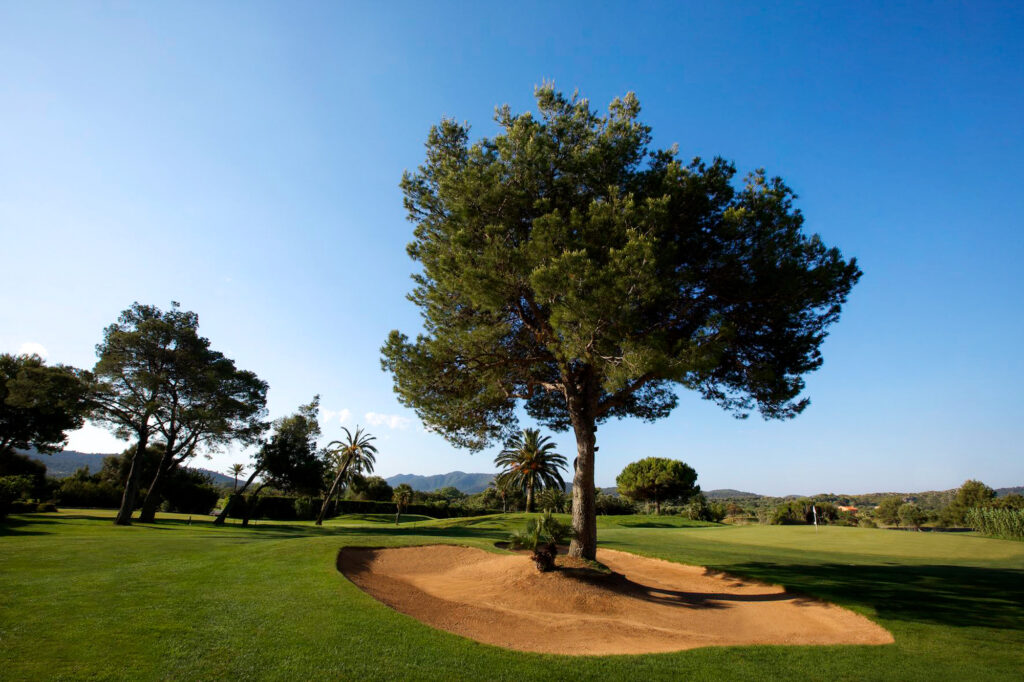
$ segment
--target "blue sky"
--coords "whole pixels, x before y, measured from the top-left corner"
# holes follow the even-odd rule
[[[653,455],[682,459],[695,467],[705,488],[731,487],[770,494],[949,488],[972,476],[995,486],[1024,485],[1024,411],[1021,407],[1024,259],[1024,8],[1017,3],[514,3],[46,3],[0,2],[0,236],[6,285],[0,289],[0,351],[42,348],[50,361],[90,367],[103,327],[134,300],[165,306],[173,299],[200,314],[202,332],[222,351],[270,382],[270,412],[278,417],[320,393],[327,439],[360,422],[380,437],[379,474],[491,471],[494,451],[471,455],[422,430],[413,413],[399,406],[379,365],[379,348],[391,328],[416,331],[419,313],[405,299],[412,267],[403,247],[411,236],[397,187],[402,171],[420,164],[428,128],[446,115],[470,122],[475,135],[493,135],[493,108],[507,102],[518,112],[532,108],[532,88],[546,79],[603,107],[615,96],[635,90],[659,146],[678,143],[683,157],[722,155],[744,171],[763,166],[795,187],[808,229],[858,259],[865,274],[824,348],[825,365],[807,381],[812,406],[793,422],[737,421],[709,403],[685,395],[673,416],[654,425],[625,420],[600,428],[597,481],[607,486],[630,460]],[[94,428],[73,435],[73,448],[111,452],[124,446]],[[200,465],[222,470],[245,454],[230,451]],[[564,453],[575,448],[569,434],[558,434]]]

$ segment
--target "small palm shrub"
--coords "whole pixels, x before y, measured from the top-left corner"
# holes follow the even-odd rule
[[[572,537],[572,528],[558,520],[548,511],[540,517],[529,518],[524,528],[513,532],[510,536],[510,544],[515,548],[532,550],[532,559],[540,572],[550,571],[554,566],[557,553],[557,546],[563,543]]]

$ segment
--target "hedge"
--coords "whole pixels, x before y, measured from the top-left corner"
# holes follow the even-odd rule
[[[282,496],[262,496],[256,499],[256,508],[249,518],[289,521],[315,518],[322,504],[322,498],[317,498]],[[474,516],[485,514],[500,513],[500,510],[493,510],[452,506],[441,504],[410,504],[403,509],[403,514],[425,515],[435,518],[448,518]],[[329,517],[345,514],[382,514],[395,515],[397,506],[392,502],[353,500],[336,500],[332,505]],[[231,518],[239,518],[243,516],[244,504],[232,505]]]

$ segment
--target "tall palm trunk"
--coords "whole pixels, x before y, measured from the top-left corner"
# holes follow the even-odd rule
[[[352,459],[350,455],[346,460],[336,476],[328,493],[324,500],[323,504],[314,525],[321,526],[326,514],[331,500],[335,494],[340,483],[349,466]]]
[[[534,485],[532,480],[527,484],[527,488],[526,509],[527,513],[533,513],[533,499]]]
[[[246,490],[256,477],[261,471],[263,470],[257,467],[252,473],[249,478],[242,487],[240,491],[230,496],[224,508],[215,520],[213,525],[217,526],[224,525],[229,515],[229,513],[233,508],[235,499],[237,495],[241,495]]]
[[[259,495],[263,488],[266,487],[266,483],[258,487],[250,496],[246,503],[243,514],[242,523],[243,527],[248,526],[250,518],[255,510],[258,500]]]

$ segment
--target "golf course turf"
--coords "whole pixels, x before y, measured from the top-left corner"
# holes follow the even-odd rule
[[[524,653],[482,644],[429,627],[376,601],[338,573],[334,564],[341,546],[383,547],[451,543],[488,549],[523,522],[523,514],[443,520],[409,518],[396,528],[391,517],[339,517],[320,529],[306,523],[211,526],[210,520],[162,514],[156,524],[114,527],[106,511],[72,510],[59,513],[13,516],[0,526],[0,678],[7,679],[601,679],[1019,679],[1024,668],[1024,543],[983,538],[969,534],[917,533],[838,527],[704,526],[673,517],[600,517],[600,546],[725,571],[833,602],[870,618],[892,633],[896,643],[882,646],[765,646],[700,648],[676,653],[598,657],[575,657]]]

